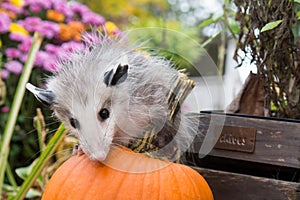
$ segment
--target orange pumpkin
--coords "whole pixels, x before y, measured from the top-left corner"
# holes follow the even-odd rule
[[[73,156],[68,160],[56,171],[47,185],[43,194],[42,200],[80,200],[84,199],[93,200],[112,200],[116,199],[125,200],[193,200],[213,200],[213,195],[208,185],[204,179],[198,172],[187,166],[151,158],[144,155],[127,150],[123,148],[112,148],[104,164],[97,161],[92,161],[85,154]]]

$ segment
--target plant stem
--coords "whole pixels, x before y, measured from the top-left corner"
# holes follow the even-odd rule
[[[17,187],[18,187],[15,179],[13,173],[9,164],[7,164],[6,167],[6,172],[8,179],[10,183],[11,186],[12,184],[12,186],[16,191]]]
[[[68,130],[65,129],[63,124],[62,123],[54,135],[50,140],[48,144],[42,153],[38,160],[33,167],[31,172],[24,182],[23,183],[14,199],[15,200],[19,200],[24,199],[26,194],[36,179],[40,174],[43,168],[47,163],[48,160],[55,150],[64,136],[67,134]]]
[[[45,124],[44,117],[42,113],[40,108],[37,108],[37,113],[34,121],[35,121],[36,128],[38,136],[38,139],[40,151],[43,151],[45,146],[44,143],[44,142],[46,135]]]
[[[43,39],[43,36],[37,32],[35,32],[33,38],[33,42],[29,52],[27,61],[26,62],[18,84],[10,112],[9,113],[8,120],[5,127],[2,140],[1,139],[0,164],[1,162],[0,169],[0,194],[2,194],[2,188],[4,180],[4,176],[8,154],[10,147],[10,143],[13,133],[16,122],[21,105],[25,91],[25,84],[28,82],[32,69],[36,55],[39,49]]]
[[[200,45],[202,46],[200,47],[204,48],[209,44],[223,32],[223,30],[222,30],[218,32],[212,36]]]
[[[233,37],[236,42],[238,38],[236,36],[233,30],[232,29],[231,24],[230,26],[229,20],[227,14],[227,10],[225,5],[224,3],[223,10],[224,22],[230,32],[232,37]]]

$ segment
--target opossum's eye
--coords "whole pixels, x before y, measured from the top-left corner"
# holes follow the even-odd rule
[[[102,108],[99,112],[98,114],[101,120],[105,120],[105,119],[109,118],[110,113],[109,112],[106,108]]]
[[[76,129],[79,129],[80,128],[80,124],[79,124],[78,120],[77,120],[73,118],[71,118],[70,121],[71,126]]]

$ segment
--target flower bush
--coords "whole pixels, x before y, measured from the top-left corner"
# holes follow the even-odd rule
[[[109,34],[116,35],[120,33],[119,29],[111,22],[107,21],[101,16],[93,12],[86,6],[78,2],[68,2],[65,0],[15,0],[5,1],[0,2],[0,53],[1,59],[0,68],[1,80],[15,79],[22,71],[23,66],[26,60],[32,41],[33,32],[37,31],[43,34],[45,38],[41,48],[37,55],[35,62],[35,67],[46,73],[56,71],[57,69],[55,63],[58,57],[66,51],[83,48],[81,41],[81,36],[83,32],[87,32],[96,27],[106,30]],[[5,104],[1,105],[1,112],[7,112],[10,100],[9,97]],[[10,83],[8,90],[16,84]],[[4,92],[1,92],[1,99],[4,99]]]
[[[82,31],[88,31],[93,27],[109,27],[107,31],[113,34],[118,34],[119,32],[116,26],[112,27],[111,22],[106,22],[103,17],[93,12],[86,6],[77,2],[68,2],[65,0],[24,0],[13,0],[9,1],[3,1],[0,5],[0,39],[2,59],[5,63],[1,71],[3,80],[9,78],[10,74],[20,74],[23,65],[26,60],[29,49],[32,42],[32,36],[33,32],[37,31],[43,34],[45,38],[43,45],[37,56],[35,67],[39,67],[45,71],[53,71],[57,70],[54,63],[58,55],[73,48],[82,48],[82,44],[80,43]]]
[[[37,85],[42,85],[44,77],[58,70],[55,62],[67,51],[77,50],[85,47],[81,42],[82,33],[89,32],[99,29],[112,36],[120,35],[120,31],[114,23],[107,21],[100,15],[92,11],[86,6],[78,2],[63,0],[2,0],[0,3],[0,139],[5,126],[19,77],[22,72],[25,63],[33,40],[33,36],[34,32],[40,32],[44,37],[41,47],[36,56],[30,82]],[[35,116],[36,101],[31,94],[26,93],[17,122],[12,140],[10,155],[11,167],[14,168],[31,162],[35,154],[39,149],[34,134],[28,134],[28,130],[33,130],[32,117]],[[50,111],[46,109],[46,115],[50,116]],[[57,128],[57,123],[54,128]]]

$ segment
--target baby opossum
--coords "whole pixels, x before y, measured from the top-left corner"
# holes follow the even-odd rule
[[[99,34],[98,39],[85,41],[86,49],[69,53],[68,59],[58,63],[59,71],[47,80],[46,89],[40,89],[28,83],[27,88],[41,101],[51,106],[56,116],[78,137],[81,149],[93,160],[104,161],[111,147],[115,145],[121,145],[132,149],[137,152],[146,153],[155,157],[173,160],[178,159],[178,154],[188,148],[197,132],[197,119],[188,117],[181,107],[181,104],[193,86],[193,82],[187,79],[185,75],[177,71],[170,62],[158,56],[151,56],[130,46],[123,39],[112,39]]]

